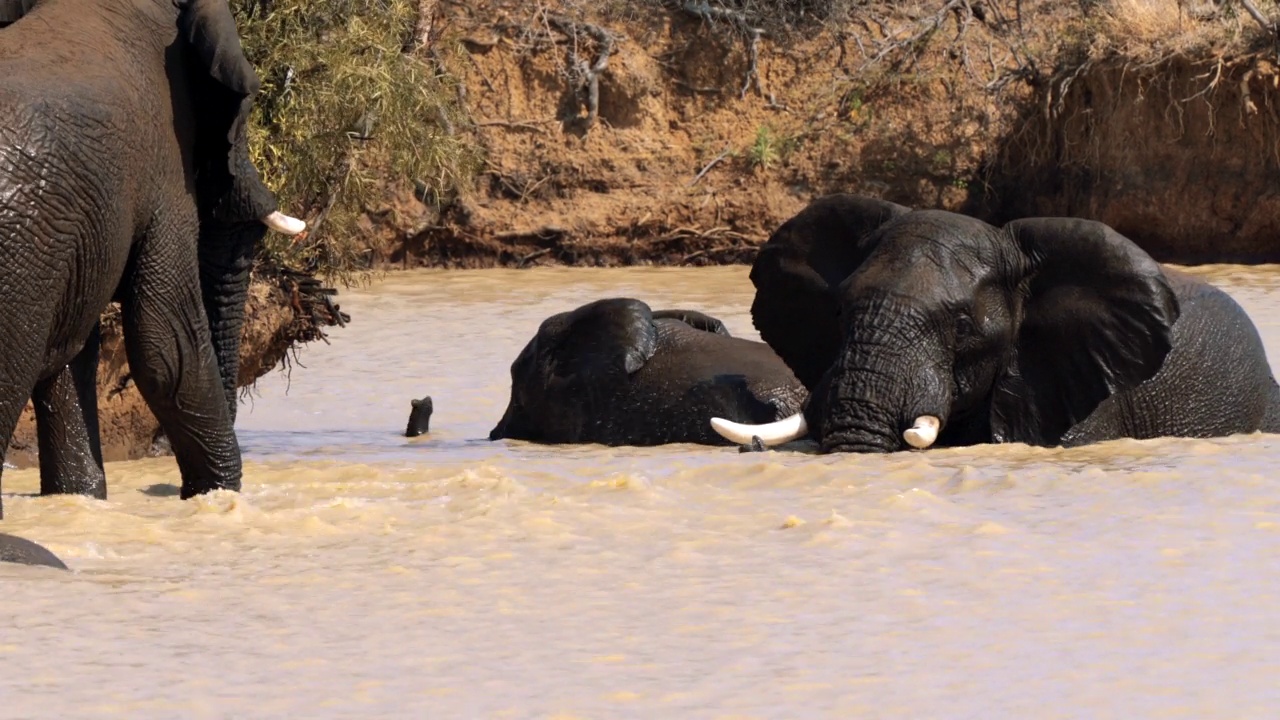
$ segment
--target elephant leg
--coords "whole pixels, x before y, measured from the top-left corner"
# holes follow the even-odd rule
[[[242,472],[240,451],[229,414],[202,301],[195,240],[198,228],[194,213],[178,220],[161,214],[136,248],[131,277],[125,281],[122,302],[127,357],[136,385],[170,441],[182,476],[182,499],[218,489],[240,490]]]
[[[18,366],[3,362],[4,358],[0,358],[0,479],[2,479],[8,447],[34,383],[36,373],[27,367],[28,363]],[[30,357],[34,357],[43,352],[43,347],[27,347],[11,348],[16,351],[30,353]],[[3,519],[3,500],[0,496],[0,519]]]
[[[32,395],[36,415],[42,495],[59,494],[81,494],[106,500],[107,494],[99,431],[96,379],[100,341],[99,326],[96,325],[79,354],[59,373],[37,384]]]

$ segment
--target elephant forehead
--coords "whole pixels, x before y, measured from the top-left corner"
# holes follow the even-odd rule
[[[985,257],[970,244],[950,243],[938,237],[902,237],[897,243],[880,246],[860,269],[849,277],[845,292],[882,292],[918,298],[922,300],[934,299],[939,301],[958,300],[971,297],[979,287],[988,283],[996,273],[998,261]]]

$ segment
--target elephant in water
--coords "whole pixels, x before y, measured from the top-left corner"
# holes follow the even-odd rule
[[[511,366],[512,394],[504,416],[490,434],[490,439],[512,438],[545,443],[597,443],[609,445],[653,445],[671,443],[725,444],[707,425],[712,415],[741,422],[766,423],[798,413],[807,395],[791,371],[766,344],[731,337],[721,321],[698,312],[677,310],[654,312],[643,301],[627,298],[602,299],[547,319]]]
[[[51,551],[36,543],[26,539],[0,532],[0,562],[46,566],[66,570],[67,566],[55,555]]]
[[[250,262],[266,227],[296,234],[303,223],[280,213],[248,161],[244,124],[257,79],[240,49],[234,21],[224,0],[0,0],[5,23],[26,14],[0,33],[0,300],[11,312],[0,320],[0,389],[0,433],[9,438],[27,396],[35,401],[41,448],[42,492],[75,491],[104,496],[96,414],[97,317],[112,299],[121,301],[128,357],[134,380],[171,441],[183,478],[183,498],[216,488],[240,488],[240,455],[232,427],[236,365]]]
[[[761,250],[750,274],[757,291],[752,307],[753,324],[813,394],[804,412],[787,430],[810,434],[824,451],[886,452],[939,445],[1015,442],[1046,446],[1076,446],[1115,438],[1206,437],[1280,429],[1280,394],[1255,325],[1230,296],[1199,279],[1162,267],[1130,241],[1103,223],[1073,218],[1026,218],[997,228],[970,217],[937,210],[916,210],[863,196],[837,195],[820,198],[778,228]],[[757,434],[772,443],[796,433],[720,424],[731,438]]]

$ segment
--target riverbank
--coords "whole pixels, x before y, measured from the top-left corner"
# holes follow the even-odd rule
[[[423,4],[430,13],[424,54],[459,81],[458,98],[465,111],[455,131],[469,135],[485,160],[472,188],[456,194],[427,192],[430,182],[391,181],[361,219],[358,246],[364,261],[376,268],[748,263],[771,230],[817,195],[842,191],[873,195],[909,205],[960,210],[997,223],[1026,214],[1086,216],[1110,223],[1162,260],[1174,263],[1279,261],[1280,160],[1276,134],[1280,93],[1269,37],[1251,17],[1211,3],[1181,5],[1173,0],[1114,0],[1097,3],[940,0],[849,5],[840,17],[798,19],[792,26],[703,4],[574,0],[535,4],[501,0]]]

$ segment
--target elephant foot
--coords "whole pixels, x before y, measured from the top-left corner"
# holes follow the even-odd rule
[[[303,220],[286,215],[278,211],[275,211],[260,219],[262,223],[272,230],[290,236],[297,235],[306,229],[306,224]]]
[[[743,444],[739,446],[739,453],[756,452],[765,452],[768,448],[760,436],[752,436],[750,444]]]

